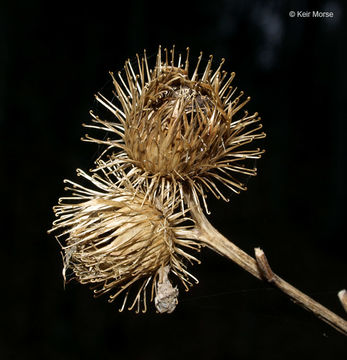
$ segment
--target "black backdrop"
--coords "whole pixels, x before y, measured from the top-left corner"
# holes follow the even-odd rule
[[[258,165],[259,175],[249,182],[249,190],[226,203],[210,200],[211,222],[224,234],[250,254],[257,245],[264,249],[274,270],[281,276],[344,317],[336,292],[346,286],[345,206],[346,150],[345,144],[346,120],[346,19],[342,1],[230,1],[226,0],[173,2],[130,0],[123,3],[101,1],[91,3],[33,1],[1,3],[1,92],[0,101],[2,161],[1,171],[2,215],[2,296],[6,301],[2,308],[2,331],[0,353],[1,359],[122,359],[174,359],[178,358],[223,359],[271,359],[338,358],[346,353],[346,338],[291,302],[278,291],[259,281],[229,261],[205,249],[201,255],[202,265],[195,266],[193,272],[201,281],[188,294],[181,290],[179,306],[173,314],[159,316],[152,310],[143,316],[127,312],[120,314],[114,304],[108,304],[105,297],[95,300],[87,287],[72,283],[64,291],[61,273],[62,264],[58,244],[46,232],[54,218],[51,208],[63,193],[63,178],[75,179],[75,168],[90,169],[97,150],[94,145],[79,142],[84,131],[80,124],[89,120],[88,109],[98,107],[92,95],[97,91],[109,90],[108,71],[121,69],[125,60],[146,48],[149,54],[155,54],[158,45],[171,46],[174,42],[181,51],[190,45],[193,59],[201,50],[214,54],[215,59],[226,58],[225,70],[237,72],[235,83],[253,97],[248,109],[260,112],[268,136],[263,143],[267,152]],[[334,17],[329,19],[288,17],[289,10],[334,11]]]

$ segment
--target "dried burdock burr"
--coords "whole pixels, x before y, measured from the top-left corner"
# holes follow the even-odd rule
[[[164,52],[159,48],[154,69],[150,70],[145,52],[142,60],[137,55],[137,71],[128,60],[124,68],[125,75],[119,72],[117,76],[111,73],[119,106],[115,105],[100,94],[96,95],[97,100],[113,113],[116,122],[104,121],[92,113],[94,124],[85,126],[104,130],[114,136],[102,140],[86,135],[85,140],[107,145],[100,157],[109,165],[120,164],[127,172],[134,184],[140,184],[149,177],[151,178],[150,188],[154,191],[159,187],[171,188],[173,192],[179,187],[182,201],[184,201],[183,191],[190,192],[197,205],[201,198],[207,211],[205,191],[209,191],[219,198],[227,199],[219,187],[218,182],[237,193],[247,188],[239,177],[257,175],[253,159],[259,159],[263,151],[257,147],[247,146],[255,140],[266,136],[261,130],[260,118],[256,112],[250,116],[246,110],[240,113],[250,99],[231,85],[235,75],[222,71],[223,59],[215,71],[212,70],[212,55],[200,76],[199,67],[202,57],[201,53],[191,75],[189,75],[189,49],[183,64],[180,53],[175,59],[175,48]]]
[[[111,101],[99,93],[95,97],[113,116],[113,120],[103,120],[92,112],[92,123],[84,126],[108,132],[108,138],[87,136],[83,139],[104,146],[90,174],[78,171],[95,189],[69,182],[74,195],[62,198],[54,210],[58,217],[51,231],[56,232],[58,240],[63,239],[64,277],[68,268],[72,269],[74,277],[82,283],[94,283],[96,295],[110,292],[110,302],[121,293],[125,294],[121,311],[130,299],[129,309],[146,310],[146,290],[150,283],[150,297],[159,312],[172,312],[177,304],[178,288],[171,283],[175,275],[188,288],[196,279],[187,269],[188,264],[198,260],[186,250],[206,246],[232,260],[254,276],[277,287],[297,303],[346,335],[347,322],[289,284],[273,272],[262,250],[255,248],[255,258],[251,257],[219,233],[210,223],[203,212],[209,213],[206,198],[208,194],[227,200],[221,185],[236,193],[246,189],[243,178],[256,175],[255,160],[260,158],[264,151],[253,144],[265,137],[257,112],[251,115],[244,109],[249,100],[232,85],[235,73],[228,75],[222,68],[224,60],[212,71],[212,55],[203,70],[198,70],[203,58],[201,54],[193,71],[189,73],[189,49],[183,62],[181,54],[175,57],[175,48],[163,52],[159,46],[154,69],[150,67],[146,54],[133,65],[128,59],[123,71],[112,75],[115,101]],[[129,289],[138,286],[131,301]]]
[[[109,294],[110,303],[123,292],[124,298],[120,311],[124,310],[127,300],[131,302],[129,308],[145,312],[147,307],[146,291],[149,285],[151,301],[155,300],[156,309],[160,312],[172,312],[177,304],[178,289],[171,284],[168,276],[175,275],[184,285],[187,290],[197,279],[187,271],[185,263],[200,262],[186,250],[199,250],[200,246],[194,239],[189,239],[192,222],[184,216],[179,208],[178,200],[166,191],[156,196],[142,192],[140,187],[135,190],[130,183],[125,183],[126,175],[116,169],[112,169],[113,174],[121,175],[123,186],[118,186],[115,179],[105,173],[89,175],[78,168],[77,173],[90,183],[86,186],[66,180],[69,185],[66,189],[71,192],[70,196],[61,198],[58,205],[53,208],[58,219],[53,223],[52,231],[62,245],[64,264],[63,274],[65,279],[71,268],[73,277],[83,284],[95,284],[94,295]]]

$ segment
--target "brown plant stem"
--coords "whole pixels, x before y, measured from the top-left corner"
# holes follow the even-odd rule
[[[196,223],[195,234],[195,238],[210,248],[233,261],[258,279],[267,281],[290,297],[292,301],[309,311],[343,334],[347,336],[347,321],[342,318],[291,285],[274,273],[269,265],[264,252],[258,248],[255,249],[255,259],[246,253],[218,232],[210,223],[205,216],[200,208],[187,196],[189,206],[192,216]]]

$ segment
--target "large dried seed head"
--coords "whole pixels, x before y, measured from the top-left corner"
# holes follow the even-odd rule
[[[131,184],[120,187],[107,175],[95,174],[91,176],[78,169],[78,174],[90,181],[94,189],[67,181],[71,185],[67,189],[73,192],[72,196],[60,199],[60,204],[54,208],[57,218],[51,230],[58,234],[57,238],[62,245],[64,262],[64,279],[69,269],[73,271],[73,278],[84,284],[95,284],[95,295],[112,292],[110,302],[121,293],[125,294],[121,310],[123,310],[128,299],[132,298],[129,309],[146,311],[146,288],[151,284],[151,300],[155,299],[156,308],[161,312],[172,312],[177,302],[178,289],[172,286],[168,277],[169,273],[175,274],[183,283],[187,289],[192,284],[190,279],[196,280],[186,269],[185,261],[197,261],[194,257],[186,252],[184,248],[199,248],[195,241],[189,240],[191,226],[182,224],[187,220],[178,209],[177,200],[167,192],[155,197],[142,192],[139,187],[136,192]],[[135,283],[137,287],[134,296],[129,295],[129,289]],[[123,183],[126,175],[122,174]]]
[[[215,71],[211,71],[212,55],[203,71],[199,74],[199,66],[203,55],[199,57],[193,74],[189,75],[189,57],[188,50],[184,65],[180,54],[175,60],[174,47],[169,53],[165,48],[164,57],[159,47],[154,69],[150,71],[145,53],[141,60],[137,56],[137,75],[129,60],[125,65],[125,76],[120,73],[116,77],[112,72],[112,76],[120,108],[99,93],[96,99],[114,114],[118,122],[103,121],[93,114],[95,125],[86,125],[118,134],[119,138],[100,140],[86,136],[86,140],[104,144],[106,148],[100,157],[107,165],[122,164],[123,169],[130,172],[129,178],[140,185],[140,178],[145,179],[151,177],[154,190],[163,183],[172,186],[187,187],[192,193],[194,200],[199,203],[199,197],[205,199],[204,190],[209,189],[216,197],[226,199],[217,186],[218,181],[237,193],[246,188],[243,182],[243,175],[249,176],[256,175],[254,160],[260,158],[263,151],[258,148],[249,147],[250,143],[265,136],[261,129],[260,119],[257,114],[249,115],[247,111],[237,116],[250,98],[243,99],[243,91],[236,95],[236,88],[230,86],[235,74],[228,75],[221,69],[224,59]]]

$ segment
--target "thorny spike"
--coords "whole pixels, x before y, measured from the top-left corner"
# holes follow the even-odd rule
[[[124,87],[124,88],[130,97],[132,98],[132,95],[131,88],[128,87],[123,79],[121,75],[121,73],[119,70],[118,75],[118,76],[121,81],[121,82]],[[126,62],[126,66],[128,65]],[[126,68],[127,70],[127,67]]]
[[[157,55],[157,59],[156,68],[157,74],[159,74],[161,70],[161,45],[159,45],[159,47]]]
[[[167,67],[169,63],[168,62],[168,52],[167,48],[164,48],[165,56],[165,64]]]
[[[147,77],[147,81],[148,83],[151,79],[151,75],[150,74],[147,60],[146,49],[144,49],[144,56],[145,68]]]
[[[215,72],[211,77],[211,82],[213,82],[214,81],[216,76],[220,74],[220,71],[225,61],[225,60],[226,59],[222,58],[219,66]]]
[[[202,57],[203,53],[201,52],[200,51],[200,56],[198,57],[198,61],[194,71],[193,75],[191,79],[191,81],[195,81],[195,77],[196,78],[199,67]]]
[[[132,80],[133,80],[138,90],[138,92],[141,96],[142,90],[138,82],[138,75],[135,75],[134,71],[130,62],[129,60],[128,62],[128,66],[130,70],[132,76]]]
[[[182,56],[180,53],[178,59],[178,63],[177,67],[180,68],[181,68],[181,60]]]
[[[190,49],[188,46],[186,49],[186,54],[185,67],[185,71],[188,72],[189,66],[189,55]]]
[[[139,73],[141,81],[141,90],[145,84],[144,75],[144,61],[143,57],[140,61],[139,55],[136,53],[137,62],[139,71]]]
[[[203,82],[207,81],[208,77],[210,73],[211,65],[212,65],[213,55],[210,55],[208,63],[206,67],[203,75],[201,81]]]
[[[115,115],[120,122],[124,125],[125,115],[121,110],[117,107],[101,94],[99,93],[95,95],[96,100],[99,102]],[[90,114],[94,117],[93,113],[91,112]]]
[[[174,66],[175,52],[175,46],[174,44],[171,51],[170,49],[171,55],[171,66]]]
[[[219,92],[219,96],[222,98],[223,97],[225,92],[230,85],[235,76],[235,72],[231,73],[229,79],[227,81],[220,90]],[[224,80],[224,76],[221,80],[221,82]],[[224,74],[226,75],[226,71]]]

